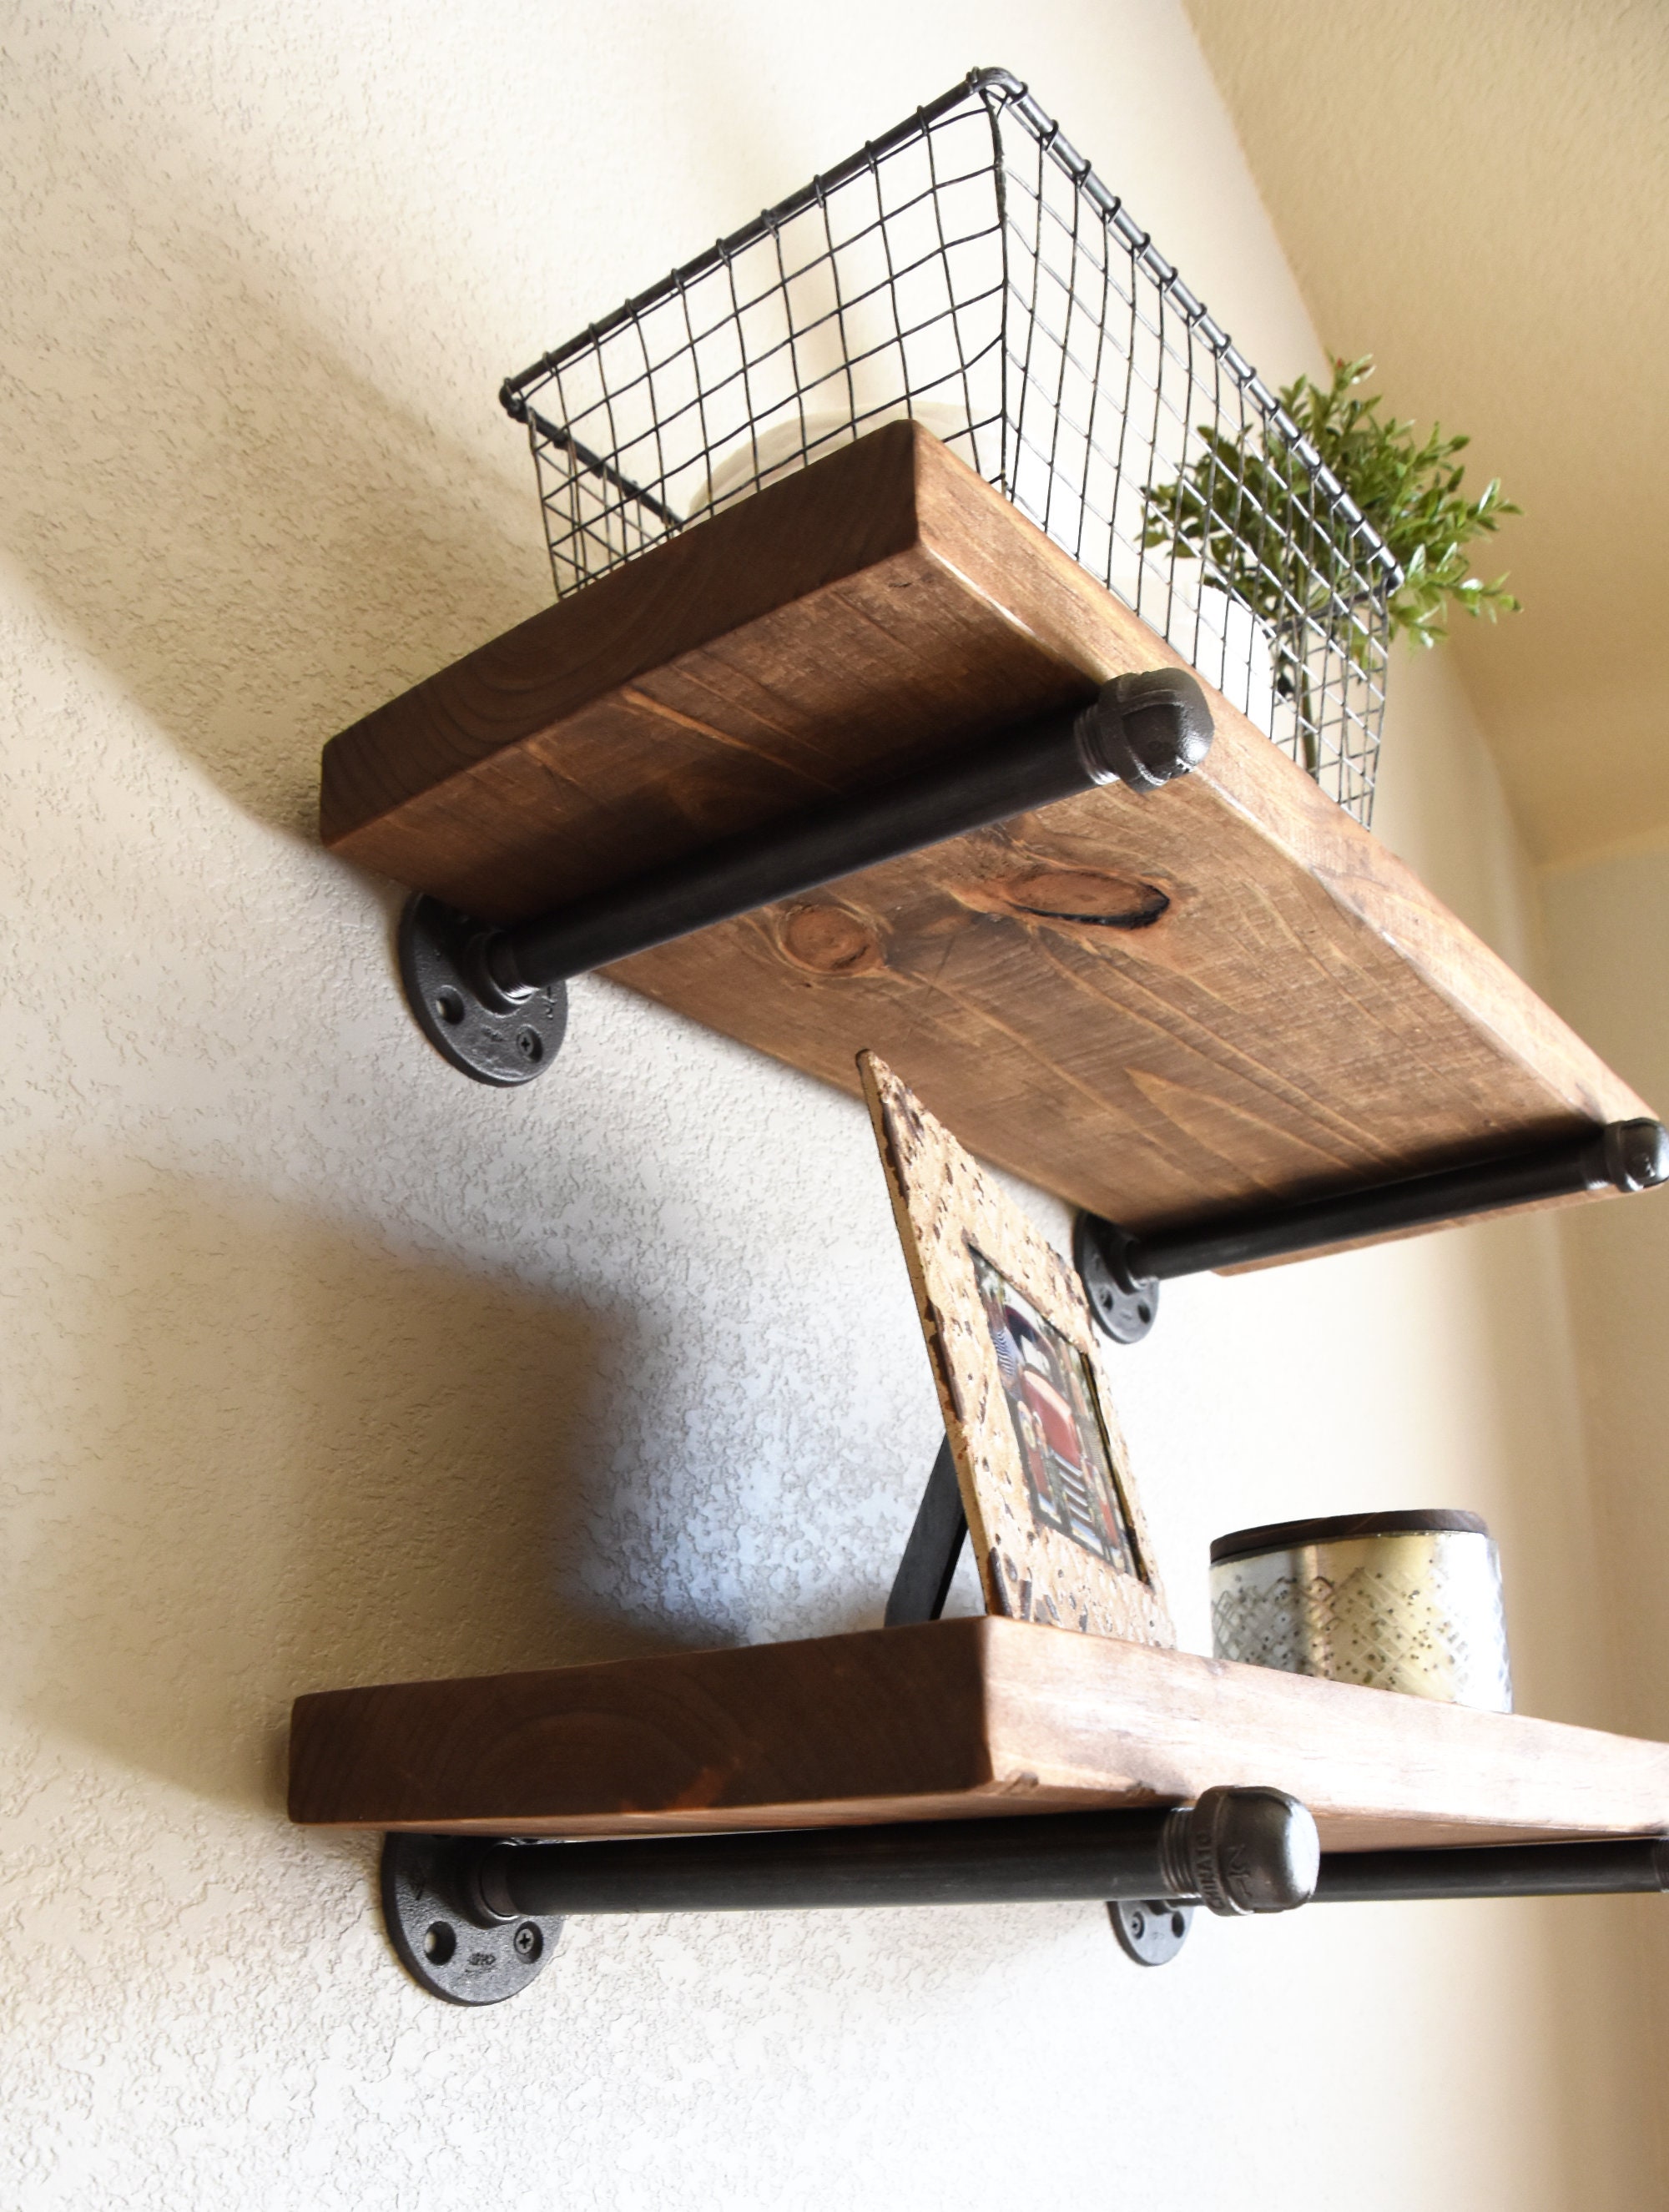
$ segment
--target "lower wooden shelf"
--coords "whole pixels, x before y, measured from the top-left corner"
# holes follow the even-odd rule
[[[579,1837],[826,1826],[1191,1801],[1211,1785],[1269,1784],[1307,1804],[1331,1851],[1669,1832],[1669,1746],[990,1618],[973,1618],[768,1645],[677,1654],[490,1677],[321,1692],[295,1700],[290,1741],[289,1817],[309,1825]]]

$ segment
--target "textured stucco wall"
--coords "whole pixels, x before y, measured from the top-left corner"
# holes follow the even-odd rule
[[[1627,2202],[1628,2112],[1605,2103],[1611,1970],[1581,1906],[1360,1911],[1200,1931],[1163,1974],[1129,1968],[1092,1909],[583,1924],[533,1996],[479,2016],[433,2004],[399,1976],[377,1930],[369,1840],[297,1834],[281,1815],[284,1713],[301,1688],[802,1633],[874,1622],[935,1443],[935,1412],[869,1134],[856,1106],[603,985],[581,985],[560,1068],[526,1094],[487,1094],[449,1073],[410,1029],[391,975],[392,890],[323,857],[308,826],[318,744],[354,714],[539,605],[546,589],[525,454],[493,402],[500,375],[984,58],[1026,71],[1254,356],[1277,375],[1315,357],[1314,340],[1178,9],[1062,1],[1023,27],[996,5],[854,6],[816,22],[747,0],[711,7],[154,6],[90,3],[4,17],[0,643],[9,831],[3,841],[0,1938],[5,1945],[0,2204],[257,2208],[1007,2206],[1020,2194],[1194,2212],[1221,2203],[1527,2211]],[[1300,1511],[1437,1501],[1481,1507],[1502,1530],[1526,1708],[1607,1717],[1560,1273],[1534,1224],[1174,1290],[1159,1334],[1118,1371],[1141,1481],[1185,1641],[1205,1645],[1204,1544],[1214,1529]],[[1392,779],[1391,832],[1501,943],[1525,943],[1509,837],[1453,696],[1428,674],[1410,686],[1447,736]]]

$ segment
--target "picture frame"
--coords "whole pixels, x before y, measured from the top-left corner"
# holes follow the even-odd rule
[[[1087,1304],[1077,1277],[1016,1204],[876,1054],[863,1053],[858,1061],[942,1411],[988,1612],[1009,1618],[1169,1649],[1176,1643],[1124,1443],[1100,1369]]]

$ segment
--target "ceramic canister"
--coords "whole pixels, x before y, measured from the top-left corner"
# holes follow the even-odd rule
[[[1434,1510],[1355,1515],[1252,1528],[1216,1539],[1210,1547],[1213,1635],[1216,1656],[1498,1711],[1512,1711],[1512,1695],[1497,1550],[1483,1520],[1467,1512]]]

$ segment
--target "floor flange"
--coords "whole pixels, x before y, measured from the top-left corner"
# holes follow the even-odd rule
[[[1082,1210],[1074,1217],[1073,1257],[1087,1297],[1093,1321],[1102,1334],[1114,1342],[1127,1345],[1141,1341],[1151,1330],[1158,1314],[1160,1282],[1135,1274],[1126,1262],[1125,1254],[1135,1240],[1115,1224]]]
[[[429,1993],[452,2003],[474,2006],[500,2002],[519,1993],[539,1976],[557,1947],[563,1923],[559,1916],[525,1915],[496,1924],[467,1911],[456,1875],[460,1859],[475,1849],[475,1839],[392,1831],[384,1837],[380,1882],[383,1916],[389,1939],[409,1974]]]
[[[1115,1936],[1127,1956],[1142,1966],[1157,1966],[1170,1962],[1182,1948],[1191,1926],[1195,1908],[1191,1904],[1163,1899],[1143,1901],[1122,1899],[1108,1902],[1107,1910]]]
[[[566,985],[557,981],[514,1001],[495,990],[475,956],[482,926],[436,899],[418,892],[407,900],[398,930],[401,979],[412,1012],[432,1044],[454,1066],[481,1083],[504,1088],[523,1085],[547,1071],[560,1050],[567,1023]]]

